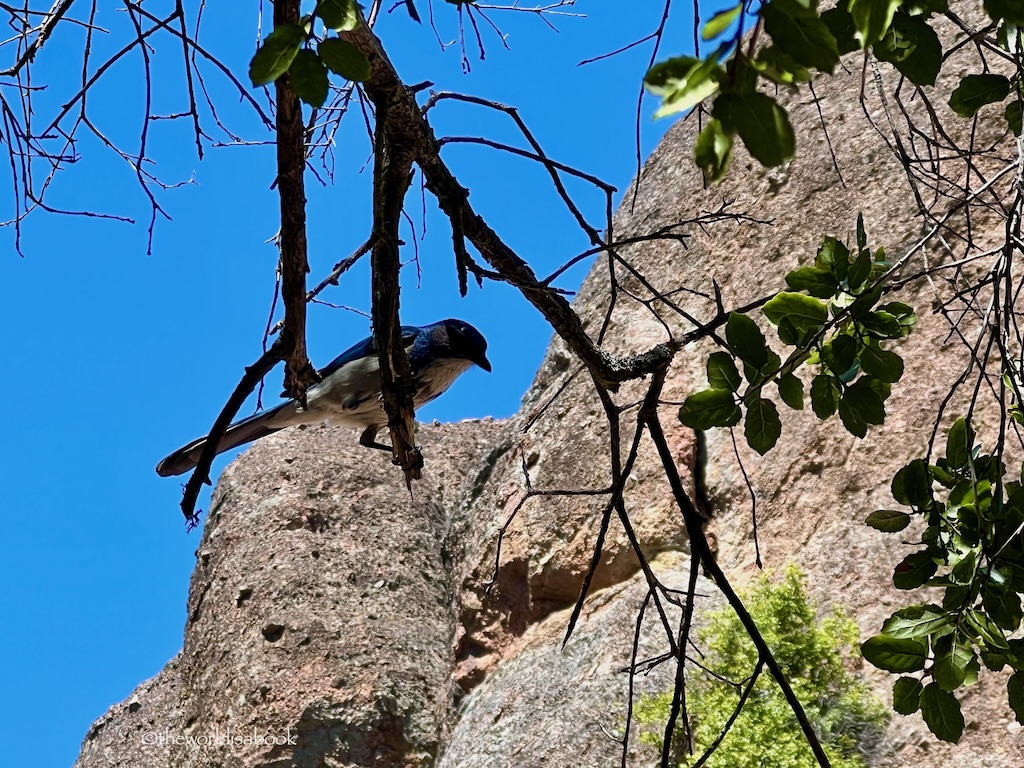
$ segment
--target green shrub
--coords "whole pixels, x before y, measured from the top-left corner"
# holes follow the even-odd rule
[[[865,755],[876,747],[888,718],[887,710],[852,669],[859,660],[857,648],[858,632],[855,623],[838,611],[818,621],[816,607],[806,594],[804,574],[791,564],[777,584],[764,577],[742,598],[791,684],[835,768],[863,768]],[[694,755],[680,754],[677,746],[685,742],[680,731],[673,740],[677,747],[675,758],[680,766],[690,766],[719,735],[738,702],[742,688],[757,663],[757,651],[730,606],[705,613],[696,637],[705,655],[701,664],[732,683],[688,666],[686,700],[694,741]],[[733,768],[814,768],[817,764],[793,714],[770,674],[764,670],[728,735],[706,765]],[[669,692],[639,699],[635,716],[641,727],[641,740],[660,749],[673,694]]]

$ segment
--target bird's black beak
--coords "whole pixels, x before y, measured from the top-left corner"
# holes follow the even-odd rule
[[[480,355],[472,360],[473,364],[474,363],[487,372],[491,372],[492,368],[490,363],[484,354],[480,354]]]

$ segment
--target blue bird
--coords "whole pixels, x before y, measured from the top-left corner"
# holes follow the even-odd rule
[[[371,336],[346,350],[320,372],[322,380],[308,389],[306,409],[293,400],[232,424],[217,445],[218,454],[266,436],[289,426],[327,422],[363,428],[359,441],[362,446],[391,450],[389,446],[376,443],[376,434],[387,424],[388,418],[382,407],[378,352]],[[413,400],[416,409],[438,397],[449,388],[456,378],[474,364],[489,372],[492,368],[486,356],[486,341],[480,332],[466,321],[448,319],[422,327],[401,326],[402,337],[417,387]],[[163,477],[183,474],[196,466],[207,439],[202,437],[184,446],[163,459],[155,469]]]

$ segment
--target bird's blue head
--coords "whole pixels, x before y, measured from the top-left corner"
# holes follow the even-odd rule
[[[444,356],[448,357],[468,360],[489,372],[493,369],[486,356],[487,342],[481,333],[472,325],[464,321],[456,319],[447,319],[434,324],[431,329],[432,339],[436,348],[443,350]]]

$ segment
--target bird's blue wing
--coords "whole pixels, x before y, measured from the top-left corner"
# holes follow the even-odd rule
[[[342,353],[319,372],[322,378],[329,376],[350,362],[372,355],[378,354],[374,338],[371,336],[357,343]],[[415,326],[402,326],[401,331],[403,344],[407,347],[414,342],[421,329]]]

